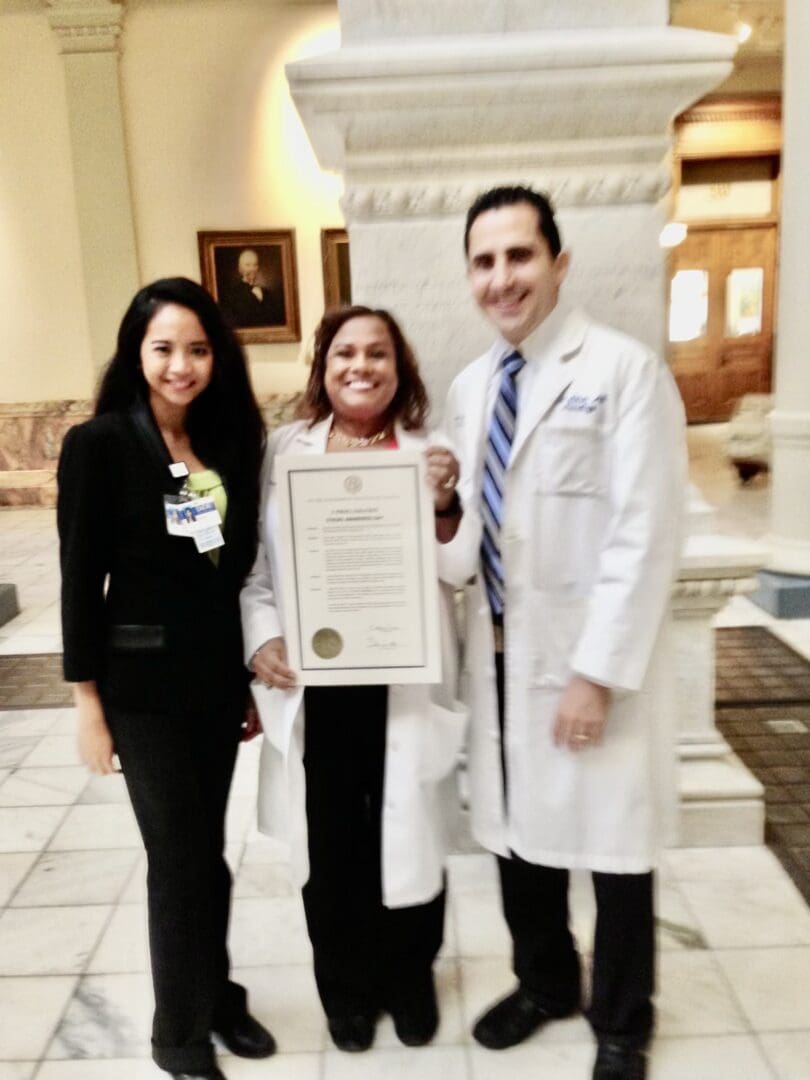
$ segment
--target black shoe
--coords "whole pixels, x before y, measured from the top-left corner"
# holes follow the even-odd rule
[[[213,1032],[229,1051],[236,1056],[255,1059],[269,1057],[276,1051],[276,1044],[272,1034],[251,1015],[245,1013],[236,1019],[230,1021],[220,1027],[214,1027]]]
[[[172,1080],[228,1080],[218,1067],[215,1065],[201,1072],[197,1071],[193,1072],[171,1073]]]
[[[591,1080],[647,1080],[647,1056],[644,1050],[608,1040],[600,1040]]]
[[[495,1004],[478,1019],[472,1033],[477,1042],[489,1049],[502,1050],[523,1042],[546,1022],[558,1017],[537,1004],[534,1000],[520,985],[516,990]],[[570,1015],[566,1013],[558,1015]]]
[[[439,1022],[439,1016],[435,990],[432,980],[428,987],[421,993],[390,1007],[390,1011],[398,1038],[404,1045],[412,1047],[421,1046],[430,1042],[435,1035]]]
[[[329,1033],[336,1047],[342,1051],[351,1052],[361,1052],[369,1049],[374,1040],[376,1028],[376,1017],[363,1014],[333,1017],[327,1017]]]

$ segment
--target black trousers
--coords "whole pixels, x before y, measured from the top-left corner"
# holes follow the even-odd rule
[[[444,891],[427,903],[391,909],[383,905],[381,858],[387,703],[387,686],[311,687],[304,690],[306,806],[309,843],[310,877],[302,891],[309,935],[313,948],[316,983],[325,1013],[330,1017],[375,1013],[381,1008],[396,1009],[399,1003],[428,992],[432,984],[432,965],[443,940]]]
[[[593,952],[593,977],[587,1017],[598,1038],[608,1038],[634,1046],[645,1046],[653,1032],[654,1014],[652,1003],[655,979],[654,874],[621,874],[592,872],[597,912]],[[574,939],[570,931],[568,901],[569,871],[529,863],[512,854],[509,858],[498,857],[504,914],[513,942],[513,969],[522,986],[552,1015],[566,1015],[580,1002],[580,967]],[[503,654],[496,654],[499,713],[503,745],[504,721],[504,673]],[[506,767],[504,758],[504,780],[508,798]]]
[[[202,1072],[214,1063],[210,1033],[213,1027],[221,1027],[246,1010],[245,989],[229,981],[229,958],[226,944],[230,905],[231,876],[223,855],[225,810],[239,741],[244,709],[242,703],[227,709],[189,715],[136,714],[108,708],[108,720],[148,858],[147,888],[151,966],[156,1006],[152,1032],[153,1058],[160,1068],[172,1072]]]

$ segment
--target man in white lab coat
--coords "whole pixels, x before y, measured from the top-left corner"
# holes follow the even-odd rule
[[[529,187],[488,191],[470,207],[464,240],[471,293],[499,334],[491,349],[461,372],[449,390],[445,423],[461,462],[454,536],[444,553],[453,559],[456,584],[465,586],[467,619],[465,683],[472,716],[469,773],[474,834],[498,858],[504,912],[512,937],[517,988],[483,1015],[473,1029],[477,1041],[494,1050],[526,1039],[548,1020],[580,1008],[580,964],[568,917],[568,874],[575,867],[592,870],[597,907],[593,978],[587,1015],[598,1041],[593,1080],[638,1080],[646,1076],[646,1050],[653,1028],[654,955],[653,866],[674,802],[673,696],[668,684],[668,598],[678,559],[686,461],[682,405],[670,371],[646,346],[565,306],[559,296],[569,263],[548,201]]]

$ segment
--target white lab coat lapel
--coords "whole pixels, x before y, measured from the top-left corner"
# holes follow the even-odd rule
[[[548,346],[530,396],[525,400],[519,399],[517,426],[512,448],[511,463],[516,461],[522,448],[534,430],[569,387],[575,376],[587,325],[582,313],[575,310],[568,314],[557,336]]]

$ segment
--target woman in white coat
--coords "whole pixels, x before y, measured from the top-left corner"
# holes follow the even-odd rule
[[[285,590],[279,567],[277,510],[274,463],[278,455],[392,449],[424,449],[435,503],[437,539],[441,540],[447,516],[452,512],[458,465],[448,449],[428,445],[423,429],[428,400],[411,351],[394,319],[386,312],[355,306],[326,314],[316,332],[313,364],[299,420],[278,430],[270,441],[265,465],[258,560],[241,596],[246,655],[257,679],[272,691],[257,696],[264,730],[259,795],[259,828],[291,844],[294,873],[301,884],[318,989],[334,1044],[350,1052],[370,1047],[381,1008],[390,1011],[398,1036],[408,1046],[430,1041],[439,1021],[431,967],[442,942],[444,911],[444,861],[453,769],[464,733],[464,713],[454,700],[455,664],[450,591],[441,592],[443,683],[438,685],[321,687],[301,688],[287,662],[285,643]]]

